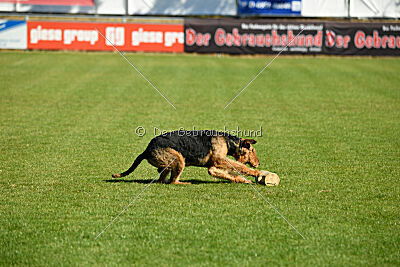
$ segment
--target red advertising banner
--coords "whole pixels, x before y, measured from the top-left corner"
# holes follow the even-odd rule
[[[0,3],[15,3],[29,5],[60,5],[71,6],[75,5],[82,6],[94,6],[94,0],[56,0],[58,1],[50,0],[0,0]]]
[[[160,52],[184,52],[184,26],[173,24],[125,24],[103,23],[88,23],[66,22],[36,21],[27,21],[28,31],[28,49],[65,50],[111,51],[115,49],[112,46],[113,43],[120,51],[137,51]],[[100,35],[103,34],[108,40],[108,41]]]

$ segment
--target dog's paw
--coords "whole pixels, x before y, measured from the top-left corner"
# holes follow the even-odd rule
[[[237,177],[239,178],[236,178],[234,182],[237,183],[242,183],[251,184],[253,183],[249,180],[241,177]]]

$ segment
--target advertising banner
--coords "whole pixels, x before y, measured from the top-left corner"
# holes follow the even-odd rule
[[[25,21],[16,21],[4,20],[0,20],[0,48],[5,49],[27,49],[27,27]]]
[[[325,22],[325,36],[326,34],[324,49],[324,53],[328,54],[345,55],[364,55],[387,56],[400,56],[400,23],[353,23]]]
[[[281,52],[285,54],[317,54],[322,52],[323,44],[323,28],[324,26],[322,22],[287,22],[272,20],[210,20],[188,19],[185,22],[185,52],[212,53],[251,54],[276,53]]]
[[[238,15],[267,15],[276,16],[280,15],[289,16],[301,16],[301,0],[238,0]]]
[[[92,23],[62,22],[39,21],[28,21],[28,49],[72,50],[113,51],[112,43],[121,51],[138,51],[161,52],[183,52],[184,44],[184,38],[183,25],[169,24],[136,24]],[[103,34],[108,40],[108,41],[100,35]]]

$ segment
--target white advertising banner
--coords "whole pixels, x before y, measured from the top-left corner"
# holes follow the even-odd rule
[[[16,21],[4,20],[0,20],[0,48],[5,49],[27,49],[27,26],[25,21]]]
[[[348,0],[302,0],[302,8],[301,15],[307,17],[348,17]]]
[[[224,15],[233,16],[237,14],[236,0],[217,0],[219,1],[211,0],[140,0],[128,0],[128,7],[130,15],[173,15],[177,16],[190,15]]]
[[[400,0],[350,0],[350,17],[357,17],[361,18],[372,17],[376,18],[380,17],[387,18],[400,18]]]

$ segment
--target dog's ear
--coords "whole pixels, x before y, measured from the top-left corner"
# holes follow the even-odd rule
[[[249,149],[250,149],[251,144],[256,144],[257,142],[256,140],[252,139],[242,139],[242,147]]]
[[[255,144],[258,142],[256,140],[252,139],[244,139],[243,142],[251,144]]]

